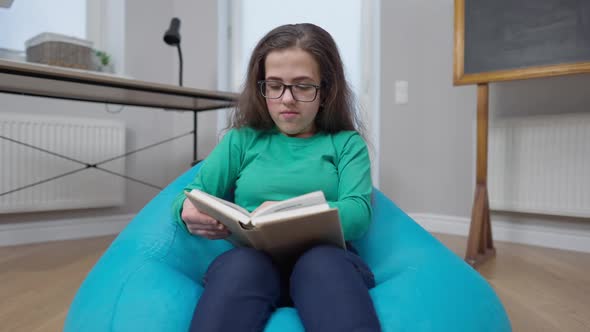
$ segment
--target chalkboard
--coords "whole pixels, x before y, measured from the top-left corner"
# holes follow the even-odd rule
[[[559,75],[584,72],[590,72],[590,0],[455,0],[455,84],[480,83],[495,81]]]

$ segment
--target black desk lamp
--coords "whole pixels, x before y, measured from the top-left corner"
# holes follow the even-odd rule
[[[178,50],[179,58],[179,85],[183,87],[183,61],[181,47],[180,43],[181,41],[181,37],[179,32],[180,26],[180,20],[177,18],[173,18],[170,23],[169,29],[165,33],[163,38],[166,44],[173,46],[177,46]]]
[[[181,38],[179,30],[180,28],[180,20],[176,17],[171,20],[169,28],[165,33],[163,38],[166,44],[173,46],[177,46],[179,58],[179,85],[183,87],[183,61],[181,48],[180,44],[181,42]],[[193,133],[193,160],[192,165],[194,165],[198,162],[197,157],[197,133],[198,121],[197,112],[193,110],[193,124],[194,128]]]

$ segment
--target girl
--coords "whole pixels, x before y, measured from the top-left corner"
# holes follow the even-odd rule
[[[215,196],[224,197],[230,190],[234,190],[235,202],[251,211],[278,201],[317,190],[323,191],[331,207],[338,208],[345,240],[355,240],[363,235],[371,220],[370,198],[372,189],[369,158],[366,144],[359,133],[350,90],[345,79],[342,62],[334,40],[324,29],[311,24],[283,25],[269,32],[255,47],[248,68],[247,78],[229,131],[205,161],[196,178],[185,190],[197,188]],[[318,245],[309,249],[294,262],[279,267],[267,254],[251,248],[234,248],[217,257],[210,265],[204,279],[204,290],[196,307],[191,325],[191,331],[262,331],[274,309],[280,306],[292,305],[296,308],[306,331],[379,331],[380,327],[369,293],[374,284],[373,274],[351,246],[348,250],[326,245]],[[226,238],[230,234],[222,224],[196,209],[182,194],[174,206],[178,219],[193,234],[213,240]]]

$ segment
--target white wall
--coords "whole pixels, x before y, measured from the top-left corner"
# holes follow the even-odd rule
[[[406,211],[413,212],[429,211],[447,215],[468,215],[471,206],[473,190],[472,181],[474,153],[472,148],[473,138],[472,126],[475,120],[475,87],[454,87],[452,83],[452,25],[453,11],[452,0],[436,1],[404,1],[382,1],[381,62],[382,67],[381,132],[381,188]],[[393,100],[395,80],[406,80],[409,84],[409,104],[396,105]]]

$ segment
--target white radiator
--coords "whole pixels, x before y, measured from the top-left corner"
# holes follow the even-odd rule
[[[39,211],[89,208],[122,205],[125,201],[125,180],[94,168],[77,171],[86,167],[83,163],[94,164],[125,153],[125,128],[122,122],[85,118],[30,115],[2,112],[0,116],[0,136],[11,139],[0,138],[0,213],[30,212]],[[124,157],[98,166],[123,175],[125,171]],[[34,146],[82,162],[78,163],[29,147]],[[59,176],[72,171],[70,175],[19,190],[23,187]],[[20,141],[31,146],[26,146],[10,140]]]
[[[492,210],[580,217],[590,217],[590,113],[588,114],[570,114],[535,116],[497,120],[490,125],[488,170],[490,205]]]

